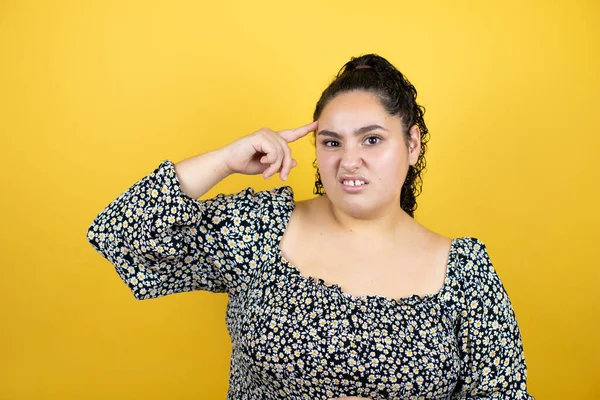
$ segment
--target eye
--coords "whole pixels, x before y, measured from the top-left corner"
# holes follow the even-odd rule
[[[376,136],[370,136],[365,139],[365,143],[366,143],[370,145],[374,145],[378,143],[382,140],[380,137]]]
[[[339,146],[339,142],[335,140],[326,140],[322,142],[324,146],[329,147],[337,147]]]

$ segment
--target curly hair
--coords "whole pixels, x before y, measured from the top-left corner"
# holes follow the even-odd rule
[[[414,212],[417,208],[416,198],[422,191],[422,178],[426,165],[425,154],[429,137],[429,133],[423,118],[425,108],[416,102],[417,92],[415,88],[400,71],[384,58],[375,54],[369,54],[358,57],[354,57],[342,67],[333,81],[324,91],[316,105],[313,117],[314,122],[318,119],[326,105],[336,96],[341,93],[360,90],[369,92],[377,96],[388,114],[400,117],[402,122],[404,139],[407,144],[410,137],[409,129],[416,124],[421,132],[421,147],[417,162],[414,166],[410,166],[404,183],[401,190],[400,207],[414,219]],[[325,192],[316,160],[312,163],[316,170],[316,177],[315,186],[313,190],[314,194],[323,195]]]

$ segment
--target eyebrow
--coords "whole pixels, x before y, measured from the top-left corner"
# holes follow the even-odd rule
[[[374,130],[381,130],[388,131],[388,130],[379,125],[373,124],[374,125],[370,125],[359,128],[358,129],[354,131],[354,136],[358,136],[371,131]],[[320,130],[317,135],[322,136],[327,136],[339,139],[342,137],[339,133],[327,130]]]

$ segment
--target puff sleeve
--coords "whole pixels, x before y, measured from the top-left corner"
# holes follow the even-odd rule
[[[499,277],[495,271],[484,243],[475,239],[462,250],[465,254],[464,277],[463,290],[465,299],[458,322],[458,342],[460,354],[460,374],[457,386],[451,399],[475,399],[480,400],[495,399],[512,400],[521,399],[534,400],[527,390],[527,371],[521,335],[510,300]]]
[[[163,162],[151,173],[140,180],[114,200],[94,219],[87,232],[87,240],[100,254],[113,264],[119,276],[132,292],[136,299],[148,299],[175,293],[202,290],[233,293],[246,289],[252,268],[259,262],[259,250],[261,246],[260,221],[263,205],[270,202],[286,189],[282,188],[256,193],[250,188],[233,195],[220,195],[208,200],[198,200],[190,198],[182,190],[172,162],[168,160]]]

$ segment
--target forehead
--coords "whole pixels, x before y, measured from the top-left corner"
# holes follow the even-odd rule
[[[319,118],[319,128],[331,130],[342,133],[346,131],[352,131],[363,126],[378,124],[390,130],[401,129],[401,122],[399,117],[389,115],[376,95],[365,91],[353,91],[339,94],[332,99],[324,108]]]

